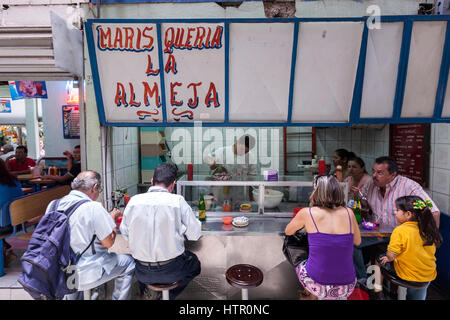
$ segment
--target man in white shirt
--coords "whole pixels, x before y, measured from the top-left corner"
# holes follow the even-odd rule
[[[151,181],[152,185],[146,193],[133,196],[128,203],[124,212],[120,228],[123,237],[127,239],[131,254],[136,261],[135,276],[142,284],[169,284],[183,280],[178,287],[169,291],[169,298],[174,299],[179,295],[193,278],[200,274],[201,268],[200,262],[195,254],[185,249],[184,243],[185,237],[193,242],[201,237],[201,223],[185,200],[181,195],[172,194],[175,185],[177,170],[172,164],[160,164],[155,168],[154,175]]]
[[[243,135],[232,145],[216,149],[213,153],[205,157],[205,161],[209,166],[211,170],[216,170],[216,168],[221,167],[225,168],[226,172],[231,175],[233,180],[245,179],[249,176],[255,176],[258,174],[256,154],[249,152],[255,147],[255,138],[250,135]],[[213,186],[212,190],[216,199],[220,203],[224,200],[231,200],[234,206],[238,205],[243,201],[253,201],[252,187],[228,186],[223,187]],[[244,190],[244,188],[248,188],[248,190]]]
[[[88,199],[89,201],[80,205],[69,219],[70,233],[70,246],[75,254],[83,252],[89,245],[94,235],[96,239],[89,249],[84,252],[76,266],[76,274],[78,278],[78,293],[66,295],[65,300],[81,299],[81,291],[95,288],[102,284],[114,279],[115,283],[112,300],[129,300],[135,265],[134,260],[130,255],[109,253],[108,248],[112,247],[115,241],[116,229],[115,221],[120,212],[117,208],[108,213],[97,200],[101,191],[101,176],[95,171],[83,171],[77,175],[71,184],[73,190],[67,195],[61,199],[58,208],[60,210],[66,210],[78,201]],[[47,208],[47,213],[52,205],[52,201]]]

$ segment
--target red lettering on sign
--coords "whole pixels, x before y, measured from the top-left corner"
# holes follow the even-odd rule
[[[150,105],[149,98],[152,98],[150,97],[155,96],[155,103],[156,107],[160,107],[159,90],[157,83],[156,82],[153,84],[153,88],[151,90],[149,84],[146,82],[142,82],[142,83],[144,86],[144,102],[145,106],[149,106]]]
[[[174,83],[170,83],[170,87],[171,97],[170,101],[172,106],[181,106],[183,103],[183,101],[178,101],[176,100],[176,96],[177,92],[173,89],[177,86],[182,86],[182,83],[176,82]]]
[[[193,98],[189,99],[188,101],[188,105],[189,107],[194,109],[195,108],[198,106],[199,99],[197,95],[197,86],[199,86],[203,83],[201,82],[197,83],[192,83],[187,86],[187,88],[193,87],[193,91],[194,95]]]
[[[215,83],[211,82],[210,85],[208,92],[205,98],[205,103],[206,107],[210,107],[211,102],[213,103],[215,108],[220,107],[218,95],[214,84]]]

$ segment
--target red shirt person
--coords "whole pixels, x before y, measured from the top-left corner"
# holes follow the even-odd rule
[[[24,146],[18,146],[15,151],[15,158],[9,160],[7,164],[8,169],[12,174],[16,174],[29,173],[31,168],[35,166],[36,164],[34,160],[30,158],[27,157],[27,153],[28,151],[26,147]]]

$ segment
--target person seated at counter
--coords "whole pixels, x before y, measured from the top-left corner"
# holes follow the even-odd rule
[[[336,168],[339,164],[342,168],[342,177],[344,180],[348,177],[349,173],[348,162],[350,158],[356,157],[356,155],[352,152],[342,148],[334,151],[333,156],[333,164],[335,168],[333,172],[334,173],[336,172]]]
[[[372,212],[374,220],[380,223],[394,227],[398,226],[398,222],[395,215],[396,210],[395,199],[405,196],[417,196],[423,199],[431,199],[421,186],[416,182],[408,178],[398,174],[398,166],[393,158],[387,156],[383,156],[376,159],[372,170],[372,176],[361,189],[362,194],[366,198]],[[379,238],[372,238],[364,237],[360,246],[354,248],[354,261],[358,279],[362,281],[367,278],[366,267],[364,263],[364,257],[361,249],[367,247],[372,247],[375,255],[385,252],[389,241],[389,237]],[[431,200],[432,205],[431,211],[437,227],[439,228],[439,222],[440,212],[435,203]],[[374,258],[370,257],[371,261]]]
[[[310,207],[301,209],[286,227],[285,234],[292,235],[298,230],[305,228],[308,234],[309,252],[308,259],[303,261],[295,268],[300,282],[307,292],[311,294],[313,299],[328,300],[345,300],[350,296],[354,289],[357,282],[352,258],[354,245],[359,245],[361,241],[360,231],[354,213],[345,206],[345,195],[336,177],[332,175],[320,175],[315,178],[313,191],[310,197]]]
[[[195,254],[185,249],[184,239],[195,241],[201,237],[201,223],[196,217],[192,209],[181,195],[177,195],[172,193],[175,186],[177,173],[175,166],[168,164],[160,164],[155,169],[148,192],[131,197],[124,211],[120,229],[121,233],[128,242],[131,253],[136,262],[135,276],[141,284],[169,284],[181,280],[183,281],[179,286],[169,291],[169,297],[172,301],[181,293],[193,278],[201,273],[201,263]],[[155,294],[146,287],[144,297],[148,299],[159,298],[159,294]]]
[[[31,172],[31,167],[32,167],[36,166],[36,162],[32,159],[27,157],[28,151],[27,147],[22,145],[20,145],[16,147],[14,158],[11,159],[7,161],[7,165],[8,169],[12,174],[16,176],[19,174],[26,174]]]
[[[41,178],[55,181],[59,184],[65,185],[66,184],[70,184],[74,179],[81,171],[81,165],[80,161],[81,157],[80,150],[80,145],[76,145],[73,150],[73,154],[66,150],[63,154],[64,154],[68,160],[68,172],[62,176],[52,175],[42,175]]]
[[[15,178],[7,169],[6,165],[2,159],[0,159],[0,212],[2,215],[0,219],[2,224],[0,228],[0,235],[7,234],[13,231],[13,228],[11,224],[10,217],[9,213],[5,211],[1,210],[4,204],[14,199],[24,195],[19,182]],[[5,265],[6,266],[17,257],[11,250],[11,245],[7,243],[5,239],[1,239],[0,241],[3,241],[3,253],[4,257]]]
[[[356,195],[358,195],[361,189],[371,177],[366,170],[364,161],[360,157],[356,157],[356,156],[349,159],[348,164],[348,176],[344,181],[348,183],[349,189],[348,199],[354,199]]]

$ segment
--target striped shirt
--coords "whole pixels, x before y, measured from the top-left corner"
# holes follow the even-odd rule
[[[436,205],[418,183],[404,176],[397,175],[391,182],[386,185],[386,189],[384,197],[382,195],[379,187],[378,187],[373,183],[373,179],[370,179],[364,186],[361,191],[366,197],[377,221],[395,227],[399,225],[395,216],[395,200],[400,197],[413,195],[421,197],[424,201],[430,199],[433,205],[431,209],[432,212],[440,211]]]

